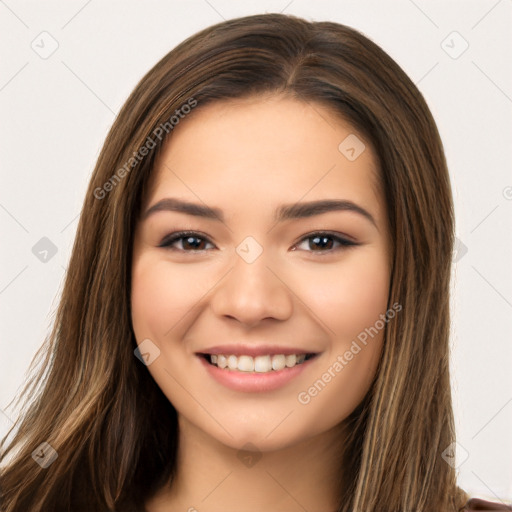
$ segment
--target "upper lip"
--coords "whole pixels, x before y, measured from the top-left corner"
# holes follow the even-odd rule
[[[223,345],[219,345],[198,351],[197,354],[208,354],[212,355],[217,354],[230,355],[234,355],[238,356],[243,355],[248,355],[254,357],[262,355],[276,355],[281,354],[285,355],[298,354],[316,354],[317,352],[310,350],[296,347],[269,345],[232,344],[227,344]]]

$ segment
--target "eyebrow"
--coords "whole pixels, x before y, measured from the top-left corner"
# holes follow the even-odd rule
[[[376,221],[370,213],[360,206],[353,202],[348,200],[327,199],[308,202],[302,202],[291,204],[283,205],[276,209],[274,220],[277,222],[302,218],[306,218],[334,211],[347,211],[356,213],[364,217],[377,227]],[[166,198],[159,201],[147,209],[141,220],[145,220],[154,213],[164,211],[173,211],[199,217],[215,220],[224,223],[224,215],[222,210],[218,208],[190,202],[174,198]]]

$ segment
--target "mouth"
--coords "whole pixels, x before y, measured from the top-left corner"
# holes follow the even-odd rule
[[[225,371],[231,371],[251,374],[258,374],[273,373],[292,368],[301,365],[317,356],[317,353],[278,354],[273,354],[259,355],[254,357],[249,355],[221,354],[212,354],[198,353],[197,355],[202,358],[210,365]]]
[[[304,372],[311,371],[307,369],[312,366],[321,353],[310,353],[268,354],[262,353],[258,349],[259,354],[251,356],[243,353],[235,354],[222,354],[219,350],[214,354],[196,353],[196,356],[209,377],[221,385],[237,392],[252,393],[262,393],[267,397],[266,393],[276,391],[281,388],[285,389],[288,384],[293,382]]]

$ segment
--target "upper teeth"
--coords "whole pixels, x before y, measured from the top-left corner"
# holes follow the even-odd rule
[[[219,355],[210,355],[209,358],[211,363],[223,369],[227,368],[233,370],[237,370],[247,372],[258,372],[262,373],[274,370],[281,370],[287,367],[292,367],[305,361],[306,354],[276,355],[264,355],[253,357],[246,355],[239,356],[218,354]]]

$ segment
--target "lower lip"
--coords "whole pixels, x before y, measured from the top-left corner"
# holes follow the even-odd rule
[[[318,355],[317,353],[315,356],[301,363],[290,368],[285,368],[277,371],[273,370],[265,373],[251,372],[244,372],[235,370],[223,369],[211,364],[202,356],[197,356],[209,374],[219,383],[235,391],[248,392],[265,392],[272,391],[284,386],[308,368]]]

